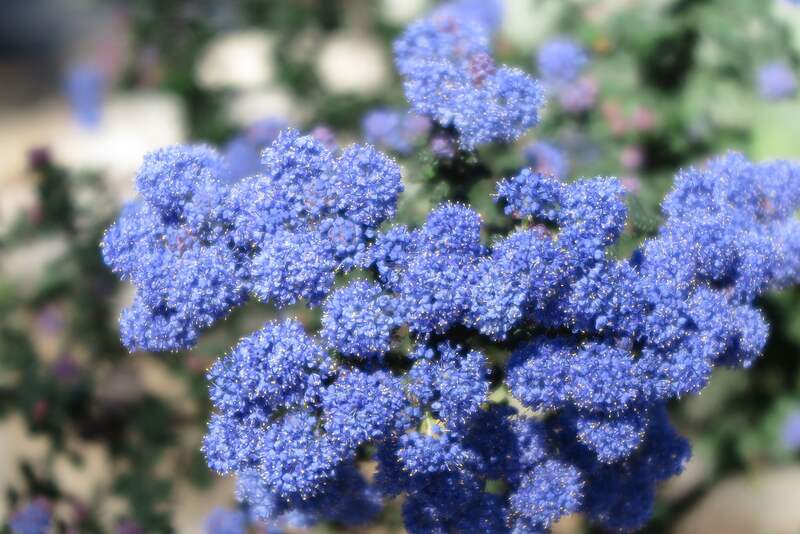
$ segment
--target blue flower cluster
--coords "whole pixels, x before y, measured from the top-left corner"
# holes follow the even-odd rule
[[[588,64],[588,57],[584,49],[572,40],[564,38],[556,38],[544,43],[538,52],[537,61],[539,73],[548,85],[567,85],[575,82]]]
[[[780,439],[780,443],[785,450],[792,452],[797,452],[800,448],[800,410],[795,408],[785,416],[785,418],[781,426]]]
[[[247,515],[243,511],[237,510],[232,510],[220,507],[215,507],[205,520],[204,528],[205,534],[246,534],[248,521]]]
[[[311,336],[296,320],[273,321],[244,339],[209,371],[215,409],[203,447],[211,468],[239,475],[239,495],[261,520],[291,514],[296,525],[329,518],[352,525],[372,518],[383,498],[405,492],[404,518],[410,532],[482,531],[527,532],[545,529],[563,515],[581,510],[608,528],[629,530],[647,520],[656,483],[679,472],[690,450],[670,426],[664,411],[667,400],[702,390],[716,365],[749,366],[766,342],[767,325],[752,301],[765,290],[794,283],[800,278],[800,222],[792,215],[800,205],[800,168],[784,162],[755,165],[734,153],[681,173],[663,205],[666,223],[627,260],[615,260],[609,251],[627,223],[623,189],[615,179],[597,178],[568,184],[528,169],[497,184],[497,196],[507,215],[523,223],[514,232],[487,245],[481,238],[481,216],[466,205],[446,203],[432,211],[420,229],[395,226],[379,232],[378,223],[391,217],[401,185],[395,164],[368,147],[350,147],[336,158],[312,139],[288,130],[263,154],[263,173],[233,185],[210,213],[202,196],[220,192],[206,176],[215,161],[207,148],[175,149],[149,157],[139,177],[143,200],[125,210],[105,239],[107,261],[140,285],[138,322],[122,329],[130,346],[178,348],[187,342],[184,331],[200,329],[251,293],[280,307],[300,300],[323,308],[320,336]],[[509,358],[497,360],[467,345],[476,336],[512,347]],[[379,470],[370,483],[356,465],[371,445]],[[364,275],[336,287],[334,274],[355,269]],[[503,480],[502,492],[485,492],[488,482]],[[489,402],[491,391],[515,402]],[[402,331],[410,333],[412,348],[403,349]],[[196,182],[184,181],[190,167]],[[139,263],[149,258],[151,272]]]
[[[503,15],[502,11],[503,9],[501,0],[451,0],[440,5],[432,14],[436,17],[446,17],[455,18],[479,25],[487,31],[492,32],[498,29],[502,21]]]
[[[47,534],[51,531],[52,523],[52,513],[51,506],[45,499],[34,499],[23,507],[12,514],[9,519],[8,526],[12,534]]]
[[[435,11],[430,17],[412,24],[394,44],[396,66],[403,79],[405,93],[413,111],[458,132],[461,147],[470,150],[481,144],[492,142],[512,142],[538,123],[538,111],[544,100],[542,88],[534,79],[520,69],[495,64],[489,45],[489,34],[498,19],[496,2],[461,1],[446,4]]]
[[[666,402],[702,390],[716,365],[749,367],[763,349],[769,328],[753,302],[764,291],[797,283],[800,277],[800,166],[785,162],[755,164],[734,153],[681,172],[662,206],[666,222],[626,260],[611,251],[628,223],[624,189],[617,179],[601,177],[568,183],[530,168],[498,182],[495,197],[514,226],[509,234],[488,236],[480,214],[467,205],[444,201],[417,228],[391,222],[402,189],[399,166],[370,146],[355,145],[336,153],[315,138],[287,129],[262,153],[257,172],[231,184],[223,159],[207,146],[173,147],[148,155],[136,180],[141,199],[126,207],[104,238],[103,253],[110,267],[137,286],[137,298],[121,319],[122,339],[130,349],[176,350],[192,346],[201,331],[252,297],[280,308],[299,303],[320,309],[321,325],[316,333],[294,318],[275,319],[240,341],[208,371],[214,412],[202,447],[211,468],[238,477],[237,495],[253,518],[304,527],[324,519],[348,526],[371,521],[389,498],[404,494],[402,515],[409,533],[526,533],[547,531],[559,518],[578,511],[609,530],[634,531],[650,517],[657,483],[680,472],[691,450],[669,423]],[[499,97],[501,69],[484,70],[485,25],[455,10],[415,23],[397,43],[398,61],[413,107],[459,137],[462,150],[490,140],[511,140],[534,122],[517,116],[519,99]],[[531,114],[539,101],[538,88],[524,107]],[[529,89],[536,85],[524,76],[517,78]]]
[[[126,206],[117,222],[105,234],[102,245],[105,262],[123,278],[133,281],[138,291],[133,304],[122,313],[121,324],[123,343],[131,350],[178,350],[194,346],[199,333],[251,296],[282,307],[302,299],[319,304],[333,285],[336,272],[352,269],[379,224],[394,214],[397,197],[402,189],[398,165],[369,146],[351,146],[336,156],[317,139],[286,129],[263,155],[259,172],[231,185],[225,160],[206,146],[170,147],[147,155],[135,182],[141,198]]]
[[[796,94],[798,85],[796,75],[788,64],[782,61],[775,61],[764,65],[760,67],[757,73],[757,84],[760,95],[766,100],[779,100],[793,97]]]
[[[555,38],[544,43],[537,54],[537,65],[539,73],[550,94],[556,97],[563,109],[570,113],[580,113],[588,110],[593,107],[597,97],[597,82],[589,76],[583,74],[589,62],[588,54],[580,45],[567,38]]]

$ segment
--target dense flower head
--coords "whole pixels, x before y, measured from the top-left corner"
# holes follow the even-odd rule
[[[400,440],[397,455],[404,470],[415,476],[440,475],[444,473],[462,471],[471,461],[471,451],[462,447],[458,440],[451,434],[446,432],[434,424],[429,433],[412,432],[404,435]]]
[[[552,174],[539,172],[524,168],[517,176],[499,182],[497,186],[497,197],[505,202],[505,214],[519,217],[532,217],[542,221],[555,222],[558,209],[565,188]]]
[[[496,242],[491,255],[480,260],[469,293],[468,324],[491,338],[501,340],[505,339],[510,331],[520,323],[533,318],[533,309],[545,307],[549,299],[557,289],[559,280],[564,276],[563,261],[565,257],[550,234],[541,227],[525,230],[519,230]]]
[[[13,513],[9,519],[8,525],[12,534],[47,534],[51,531],[52,521],[52,508],[49,502],[41,498],[33,500]]]
[[[450,434],[462,432],[478,411],[488,395],[487,369],[485,356],[476,350],[462,355],[464,351],[444,342],[434,351],[437,355],[431,353],[430,348],[422,347],[413,354],[419,357],[409,373],[410,382],[408,389],[418,409],[423,409],[443,425]]]
[[[538,71],[546,83],[554,85],[565,85],[575,83],[588,63],[588,57],[585,50],[578,43],[566,38],[555,38],[543,44],[539,50],[537,56]]]
[[[285,416],[268,425],[259,436],[258,448],[255,452],[259,477],[280,497],[288,500],[295,497],[308,498],[319,493],[329,479],[335,475],[337,467],[344,462],[346,450],[344,446],[318,430],[317,419],[311,411],[299,411]]]
[[[395,226],[377,235],[374,242],[361,258],[362,266],[376,269],[380,282],[386,287],[395,291],[414,243],[415,237],[405,226]]]
[[[764,65],[759,68],[757,74],[757,86],[761,97],[767,100],[779,100],[792,97],[797,93],[797,79],[795,74],[788,64],[782,61],[775,61]]]
[[[671,425],[665,411],[668,401],[703,390],[715,366],[750,367],[767,342],[768,322],[754,304],[761,293],[800,282],[800,167],[790,162],[753,163],[735,153],[680,172],[662,204],[663,226],[624,259],[616,249],[628,223],[625,190],[616,178],[599,177],[569,181],[539,164],[497,181],[495,198],[506,217],[501,224],[486,225],[480,213],[464,203],[441,201],[417,226],[394,220],[402,187],[399,165],[368,144],[334,150],[318,138],[286,129],[263,151],[256,172],[231,182],[223,159],[209,146],[172,147],[147,156],[136,181],[141,198],[126,206],[103,240],[104,260],[118,275],[137,286],[135,301],[121,316],[121,338],[130,349],[171,350],[193,346],[206,328],[252,297],[268,304],[282,317],[292,303],[318,307],[319,329],[290,318],[275,319],[244,338],[208,371],[213,412],[203,446],[210,468],[237,477],[237,496],[254,518],[303,527],[325,520],[349,526],[367,523],[379,513],[385,499],[403,495],[402,516],[409,533],[489,532],[514,533],[545,532],[564,515],[580,512],[608,531],[633,531],[651,516],[657,483],[681,472],[691,450]],[[469,2],[454,2],[410,27],[394,46],[413,111],[434,120],[437,134],[456,135],[463,150],[485,142],[514,140],[534,122],[541,92],[526,74],[495,65],[488,53],[487,18],[467,14]],[[548,73],[570,78],[583,64],[574,49],[555,54],[572,58],[571,66],[548,64]],[[364,476],[367,460],[375,476]]]
[[[353,449],[364,442],[384,440],[403,430],[404,414],[406,407],[405,396],[401,382],[390,374],[382,371],[369,373],[353,370],[343,375],[323,392],[322,405],[325,412],[324,428],[328,436],[345,446]]]
[[[130,350],[170,351],[185,347],[195,346],[199,336],[199,329],[193,325],[192,318],[177,310],[170,309],[165,306],[160,306],[154,309],[149,307],[138,295],[129,307],[123,310],[120,317],[120,334],[123,345]]]
[[[543,91],[539,84],[527,74],[519,69],[496,64],[492,57],[485,25],[456,8],[446,8],[434,13],[430,18],[412,24],[394,44],[395,63],[404,81],[404,91],[413,111],[429,118],[445,128],[452,128],[458,133],[461,149],[472,150],[478,145],[497,141],[512,142],[538,123],[538,109],[543,103]]]
[[[551,409],[570,404],[583,409],[614,412],[622,410],[638,398],[639,392],[633,356],[627,351],[615,347],[609,343],[588,342],[581,344],[576,340],[560,338],[548,339],[534,340],[531,344],[513,353],[509,365],[508,383],[512,392],[527,405],[535,409]]]
[[[398,281],[398,311],[413,332],[423,334],[434,332],[442,332],[463,318],[469,307],[470,283],[475,272],[476,261],[484,251],[480,241],[481,216],[469,207],[457,204],[444,204],[430,213],[426,222],[414,235]]]
[[[396,325],[391,297],[382,293],[382,289],[379,285],[362,280],[358,280],[333,292],[324,305],[321,335],[329,344],[343,355],[360,356],[382,355],[391,348],[391,334]]]
[[[344,150],[339,159],[335,186],[340,191],[336,207],[340,209],[343,216],[367,228],[375,228],[382,222],[394,215],[396,201],[402,189],[400,171],[396,163],[370,146],[353,145]]]
[[[136,178],[140,197],[124,208],[117,222],[107,230],[103,242],[104,261],[123,278],[131,280],[138,289],[134,304],[122,314],[123,341],[130,350],[176,350],[193,346],[201,332],[251,296],[280,307],[302,300],[312,305],[321,303],[333,284],[336,271],[351,269],[379,224],[393,216],[401,186],[399,166],[370,146],[350,146],[337,155],[315,138],[286,129],[263,153],[258,172],[231,184],[228,165],[212,148],[204,146],[175,146],[148,154]]]
[[[158,212],[166,222],[183,222],[196,231],[201,229],[203,224],[224,195],[224,187],[218,182],[224,164],[222,158],[210,147],[200,145],[187,147],[175,146],[154,151],[146,155],[136,178],[136,187],[143,200]]]
[[[647,410],[633,406],[619,416],[615,416],[603,411],[583,411],[574,415],[574,422],[578,440],[589,449],[596,453],[598,460],[605,463],[613,463],[624,459],[637,449],[646,433],[649,420]]]
[[[132,280],[138,290],[133,305],[122,314],[123,340],[129,349],[170,350],[191,346],[196,340],[197,332],[225,315],[232,307],[241,303],[244,297],[243,282],[236,274],[237,267],[232,250],[224,244],[219,236],[223,231],[218,207],[224,196],[224,187],[218,179],[222,169],[221,160],[213,149],[203,146],[176,147],[158,150],[146,156],[136,180],[142,198],[129,203],[123,210],[117,222],[107,230],[102,245],[105,262],[123,278]]]
[[[268,323],[260,330],[243,339],[228,355],[218,360],[209,372],[210,396],[215,407],[226,413],[243,417],[256,415],[267,419],[274,411],[313,403],[320,397],[323,382],[331,371],[330,358],[320,345],[307,335],[299,321],[288,320],[278,323]]]
[[[403,514],[410,532],[469,530],[464,518],[497,532],[544,531],[561,516],[580,510],[610,529],[633,530],[649,517],[656,483],[680,471],[689,449],[670,427],[663,408],[669,399],[701,391],[715,366],[750,366],[764,348],[769,327],[752,302],[764,290],[796,283],[800,277],[797,209],[800,205],[800,169],[786,162],[754,164],[734,153],[682,172],[663,204],[664,226],[628,259],[614,259],[609,251],[627,224],[623,189],[616,179],[596,178],[567,183],[529,169],[497,183],[497,199],[520,228],[485,243],[482,216],[464,204],[442,203],[419,228],[376,226],[391,217],[401,186],[392,162],[369,147],[348,148],[337,158],[316,141],[288,131],[264,153],[264,174],[243,179],[212,208],[194,197],[214,190],[214,155],[204,148],[148,161],[141,184],[146,199],[128,206],[104,240],[107,263],[139,286],[139,296],[123,315],[122,334],[127,344],[163,350],[190,345],[244,290],[279,307],[299,300],[323,306],[318,336],[293,319],[269,323],[243,340],[208,372],[214,409],[203,448],[211,468],[240,476],[240,496],[261,519],[285,517],[306,525],[326,517],[355,524],[370,519],[384,496],[407,493]],[[467,343],[473,335],[512,344],[508,358],[490,359]],[[494,379],[524,407],[547,416],[540,422],[491,400]],[[378,472],[373,485],[362,479],[352,464],[364,450],[377,450]],[[363,275],[337,285],[336,274],[356,269]],[[484,491],[491,480],[506,481],[503,495]],[[207,185],[185,184],[190,167]],[[153,186],[157,173],[172,173],[166,181]],[[413,348],[402,345],[402,331],[410,333]],[[334,491],[353,491],[337,501]]]
[[[540,528],[546,529],[555,521],[565,515],[579,511],[582,498],[582,482],[580,472],[576,467],[554,460],[549,460],[536,466],[524,476],[519,486],[510,498],[511,507],[514,515],[518,515],[520,519],[528,525],[536,525]]]

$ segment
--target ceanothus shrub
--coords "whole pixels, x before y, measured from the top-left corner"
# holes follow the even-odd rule
[[[225,159],[209,146],[175,146],[147,155],[136,180],[140,198],[125,207],[101,244],[107,265],[137,287],[136,299],[121,317],[122,340],[130,350],[168,351],[191,348],[205,329],[251,298],[273,305],[280,316],[243,339],[215,363],[208,375],[214,412],[202,447],[212,469],[238,477],[237,496],[257,520],[286,519],[304,526],[326,519],[350,526],[372,520],[388,498],[404,494],[403,518],[410,533],[490,532],[541,533],[566,514],[581,512],[607,529],[626,531],[641,527],[651,514],[656,484],[681,472],[691,450],[669,423],[664,405],[672,399],[700,392],[716,365],[749,367],[765,346],[769,326],[753,302],[763,292],[797,283],[800,273],[800,167],[788,162],[753,164],[735,152],[679,173],[662,206],[665,219],[659,232],[622,260],[608,250],[618,241],[627,219],[624,189],[616,179],[601,177],[568,183],[528,168],[497,182],[496,199],[516,228],[506,235],[484,236],[481,216],[468,205],[447,202],[435,208],[418,228],[393,222],[402,185],[399,165],[369,145],[353,145],[336,153],[315,138],[287,128],[262,154],[257,172],[233,181]],[[512,141],[536,123],[543,90],[523,71],[494,65],[488,45],[491,28],[473,2],[457,2],[410,26],[395,44],[396,59],[413,112],[456,136],[462,151],[493,141]],[[280,310],[298,303],[320,310],[322,327],[315,333]],[[494,344],[508,357],[489,357],[485,348]],[[360,468],[367,460],[378,465],[373,477]]]

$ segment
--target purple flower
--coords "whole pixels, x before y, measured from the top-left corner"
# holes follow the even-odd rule
[[[556,38],[544,43],[539,50],[537,57],[538,70],[544,81],[551,86],[563,87],[576,82],[588,63],[588,58],[584,49],[572,40],[564,38]]]
[[[461,148],[472,151],[477,145],[495,141],[512,142],[538,123],[539,117],[538,111],[544,100],[543,92],[538,83],[521,70],[496,64],[491,56],[485,29],[466,20],[448,17],[434,17],[412,24],[394,44],[395,63],[404,81],[404,91],[413,111],[430,118],[444,127],[451,127],[458,131]]]
[[[52,512],[50,503],[45,498],[38,498],[31,501],[24,506],[13,513],[9,519],[9,526],[13,534],[47,534],[51,531],[52,517]]]
[[[192,347],[207,328],[253,297],[271,305],[280,316],[244,338],[213,365],[208,375],[213,409],[202,449],[211,468],[237,477],[237,497],[252,518],[305,528],[324,520],[350,527],[373,520],[386,499],[401,496],[404,527],[411,533],[480,532],[506,533],[543,532],[566,514],[581,513],[600,528],[615,531],[639,530],[652,514],[657,484],[681,471],[691,451],[666,417],[669,401],[702,391],[715,367],[750,367],[765,348],[769,324],[756,305],[761,294],[800,282],[800,166],[787,160],[755,164],[735,152],[680,172],[661,206],[663,225],[626,258],[618,258],[620,239],[628,225],[626,189],[620,180],[603,176],[566,182],[567,161],[550,145],[540,143],[528,150],[531,166],[498,181],[495,198],[502,209],[488,226],[471,206],[447,201],[435,206],[419,226],[403,226],[395,218],[403,187],[399,165],[369,144],[332,150],[326,139],[285,129],[261,152],[256,171],[231,184],[226,160],[208,146],[174,146],[147,155],[136,180],[140,198],[127,205],[103,238],[103,258],[115,273],[137,286],[137,297],[121,318],[121,336],[129,349],[174,350]],[[469,14],[461,1],[408,28],[395,44],[396,61],[412,108],[434,132],[434,139],[455,139],[465,152],[492,141],[511,142],[536,123],[543,92],[526,73],[497,65],[489,54],[486,18]],[[578,86],[586,56],[576,45],[561,43],[545,55],[542,71],[558,82],[551,91]],[[369,129],[377,142],[393,143],[408,116],[392,112],[371,116]],[[250,517],[231,511],[217,514],[216,531],[241,533]],[[480,153],[460,154],[449,168],[481,168]],[[361,474],[367,460],[378,466],[374,478]],[[321,320],[300,310],[301,306],[321,308]]]
[[[787,63],[780,61],[776,61],[771,63],[766,64],[759,68],[757,75],[757,83],[759,92],[762,97],[767,100],[779,100],[793,97],[797,90],[797,79],[795,74]]]
[[[206,519],[204,527],[206,534],[247,534],[247,516],[242,510],[232,510],[220,507],[215,507]]]
[[[781,443],[788,451],[795,452],[800,450],[800,410],[795,409],[786,416],[783,422],[781,430]]]
[[[96,127],[99,123],[101,118],[103,99],[106,87],[106,77],[96,65],[89,63],[82,63],[73,66],[68,70],[64,85],[64,89],[68,99],[74,116],[81,125],[89,128]]]

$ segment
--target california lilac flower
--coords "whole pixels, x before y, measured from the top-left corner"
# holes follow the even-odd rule
[[[598,85],[596,81],[593,77],[588,75],[578,78],[574,83],[565,86],[560,89],[558,96],[558,100],[563,109],[568,113],[577,114],[585,112],[593,108],[597,100],[598,90]]]
[[[539,50],[537,58],[538,71],[545,83],[552,86],[564,86],[576,82],[588,64],[588,57],[584,49],[572,40],[564,38],[557,38],[544,43]]]
[[[350,269],[376,227],[394,212],[396,199],[401,189],[399,167],[370,146],[351,146],[336,157],[319,141],[290,130],[283,133],[263,155],[260,172],[231,185],[225,161],[211,148],[202,146],[172,147],[148,154],[136,180],[142,198],[125,207],[119,219],[104,235],[103,252],[107,264],[124,278],[132,281],[139,289],[133,305],[124,311],[120,322],[123,341],[130,350],[175,350],[192,346],[200,332],[251,296],[283,307],[302,299],[318,304],[333,284],[335,271]]]
[[[396,325],[394,314],[394,303],[388,295],[382,294],[382,288],[377,284],[364,281],[356,281],[333,292],[325,303],[322,324],[321,335],[330,345],[344,355],[360,356],[385,354],[391,347],[391,334]]]
[[[451,127],[458,131],[461,148],[471,151],[478,145],[490,142],[515,140],[538,122],[538,110],[543,102],[543,93],[539,84],[520,69],[496,65],[490,53],[489,39],[483,26],[475,23],[472,18],[459,16],[458,11],[446,10],[427,19],[412,24],[394,44],[395,63],[404,81],[404,91],[413,111],[430,118],[444,127]]]
[[[247,530],[247,516],[242,510],[232,510],[220,507],[215,507],[206,519],[204,529],[206,534],[246,534]]]
[[[421,143],[427,135],[431,127],[430,120],[426,117],[421,116],[395,109],[377,109],[367,113],[362,122],[362,128],[367,141],[381,147],[389,149],[401,154],[408,154]]]
[[[582,492],[584,483],[579,470],[575,466],[554,460],[549,460],[533,467],[520,483],[519,487],[510,497],[512,513],[515,523],[515,530],[526,531],[529,527],[533,530],[546,529],[554,522],[563,516],[579,511],[582,503]]]
[[[626,259],[611,253],[627,225],[626,189],[616,178],[596,177],[567,183],[544,169],[526,168],[497,182],[495,197],[512,230],[494,235],[473,207],[448,200],[434,207],[420,226],[405,226],[394,220],[402,187],[398,164],[367,144],[332,151],[318,139],[287,129],[262,153],[258,171],[231,185],[222,158],[208,146],[171,147],[147,156],[136,180],[141,198],[125,208],[102,242],[105,262],[137,287],[137,297],[120,321],[123,341],[130,349],[173,350],[191,347],[209,326],[252,297],[273,306],[280,317],[240,340],[208,373],[213,409],[202,449],[212,470],[237,477],[237,497],[254,519],[304,527],[326,519],[347,526],[366,524],[379,514],[386,499],[403,496],[402,517],[410,534],[459,532],[544,533],[565,514],[580,513],[607,531],[633,531],[643,526],[652,513],[658,483],[681,472],[690,454],[689,444],[671,426],[665,407],[671,400],[702,391],[716,366],[750,367],[763,351],[770,328],[755,304],[760,294],[800,282],[800,165],[782,161],[755,164],[734,152],[680,172],[661,206],[665,223]],[[450,15],[415,23],[396,44],[397,59],[413,107],[434,120],[467,150],[482,142],[512,140],[534,122],[515,113],[534,113],[538,90],[519,100],[498,98],[501,74],[488,57],[480,28]],[[319,308],[319,329],[286,316],[289,304]],[[363,476],[363,461],[374,461],[374,477]],[[530,90],[530,78],[517,79]]]
[[[88,128],[97,126],[101,118],[106,82],[105,76],[96,65],[89,63],[82,63],[69,68],[64,83],[64,89],[74,116],[81,125]]]
[[[434,11],[433,15],[437,17],[448,17],[461,19],[482,26],[486,31],[490,33],[497,29],[502,21],[503,11],[502,1],[498,0],[451,0],[441,5]]]
[[[143,198],[126,205],[116,224],[109,228],[104,237],[103,252],[107,264],[123,278],[130,280],[139,288],[134,303],[122,313],[121,326],[123,341],[130,349],[171,350],[190,346],[196,341],[198,329],[206,327],[226,314],[231,307],[242,302],[244,297],[242,281],[238,279],[234,250],[215,237],[223,231],[223,222],[218,205],[226,193],[221,178],[225,174],[221,158],[209,147],[195,146],[191,147],[170,147],[147,155],[137,177],[137,187]]]
[[[240,135],[229,142],[225,148],[224,155],[229,173],[229,179],[233,182],[259,172],[261,151],[272,143],[283,129],[289,127],[285,120],[277,119],[266,119],[257,122],[249,127]]]
[[[416,400],[420,408],[424,408],[437,421],[445,426],[449,435],[454,435],[465,430],[475,414],[479,412],[481,404],[486,401],[488,393],[488,370],[485,356],[477,351],[471,351],[465,354],[463,348],[446,343],[442,343],[434,350],[429,347],[420,347],[412,356],[418,359],[409,373],[408,391]]]
[[[50,504],[45,499],[35,499],[23,507],[12,514],[8,524],[13,534],[47,534],[51,531],[52,513]]]
[[[797,79],[795,74],[792,70],[789,65],[781,61],[777,61],[761,66],[757,73],[757,83],[759,92],[762,97],[767,100],[778,100],[793,97],[797,90]]]
[[[538,141],[528,145],[524,148],[523,153],[525,160],[527,166],[539,173],[553,176],[561,180],[568,178],[570,166],[568,157],[564,150],[552,143],[545,141]]]
[[[376,226],[393,216],[401,184],[394,163],[368,147],[350,147],[336,157],[315,140],[287,130],[264,152],[262,173],[221,191],[210,176],[221,172],[208,148],[187,147],[148,158],[138,179],[144,200],[128,209],[106,237],[104,253],[109,264],[139,285],[140,327],[158,347],[184,341],[186,327],[196,335],[246,291],[278,306],[299,301],[322,307],[322,328],[315,334],[293,319],[271,322],[244,339],[209,371],[213,414],[203,448],[211,468],[240,477],[238,495],[257,519],[307,525],[326,519],[356,526],[377,515],[383,498],[406,493],[403,515],[409,533],[479,528],[491,532],[543,531],[565,514],[580,512],[609,529],[634,530],[649,518],[657,482],[679,473],[689,454],[688,444],[671,428],[664,409],[668,400],[701,391],[715,365],[749,367],[766,344],[767,324],[752,302],[762,292],[796,283],[800,277],[800,223],[793,216],[800,203],[800,167],[786,162],[754,164],[734,153],[681,172],[662,206],[666,219],[662,228],[627,260],[614,259],[605,251],[619,238],[626,223],[625,190],[616,179],[602,177],[570,183],[527,169],[498,183],[497,198],[509,218],[525,223],[508,235],[484,242],[480,215],[464,204],[443,203],[417,228]],[[159,281],[140,263],[144,254],[172,268],[181,281],[210,259],[221,264],[213,292]],[[493,362],[468,342],[475,335],[513,344],[508,361]],[[488,400],[495,387],[504,388],[525,407],[549,415],[540,422],[502,403]],[[379,472],[371,484],[355,468],[360,454],[374,449]],[[354,270],[367,275],[336,286],[333,273]],[[184,263],[185,243],[198,238],[192,263]],[[503,493],[486,493],[487,480],[503,480]],[[404,348],[396,332],[409,331],[414,345]],[[222,194],[220,215],[206,201]]]
[[[551,95],[558,99],[561,106],[566,112],[575,114],[584,112],[592,108],[596,102],[598,90],[597,83],[591,76],[583,74],[589,61],[586,51],[579,45],[570,39],[562,38],[556,38],[545,43],[540,49],[537,56],[538,70],[543,82]]]
[[[794,410],[787,415],[782,425],[781,440],[782,445],[788,450],[794,452],[800,450],[800,410]]]

